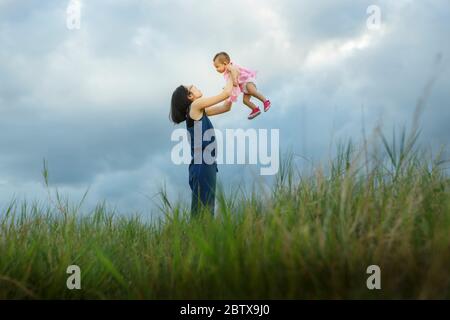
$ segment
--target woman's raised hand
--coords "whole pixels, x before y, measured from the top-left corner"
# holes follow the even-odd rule
[[[221,93],[215,96],[209,97],[202,97],[192,102],[191,107],[190,115],[195,117],[192,119],[196,119],[201,116],[201,110],[215,105],[225,100],[231,96],[233,87],[233,83],[231,77],[227,81],[226,85]]]

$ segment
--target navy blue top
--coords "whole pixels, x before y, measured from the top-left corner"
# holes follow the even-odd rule
[[[216,141],[215,137],[214,128],[211,122],[208,117],[204,111],[201,119],[197,120],[192,119],[189,114],[190,108],[189,106],[187,113],[186,124],[187,130],[189,134],[189,138],[191,147],[191,165],[194,164],[194,159],[196,160],[196,164],[200,164],[200,158],[201,160],[201,164],[206,164],[211,165],[211,159],[206,162],[203,156],[205,148],[209,145],[214,144],[209,147],[209,153],[207,150],[207,154],[211,154],[212,158],[214,158],[214,163],[216,166]],[[206,136],[207,142],[203,139],[206,131],[210,129],[212,130],[212,135],[210,131],[207,137]],[[197,137],[198,141],[196,146],[195,144],[195,133],[201,134],[201,138]],[[200,149],[200,141],[202,142]]]

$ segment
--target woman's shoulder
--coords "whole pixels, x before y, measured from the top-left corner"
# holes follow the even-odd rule
[[[190,108],[188,112],[191,112],[191,116],[192,115],[192,111],[194,111],[194,115],[195,117],[195,113],[202,114],[204,113],[204,108],[205,102],[207,102],[210,97],[200,97],[191,103]]]
[[[200,116],[200,118],[196,119],[193,119],[196,118],[194,114],[194,118],[193,118],[191,114],[192,108],[192,103],[187,112],[187,121],[188,127],[194,126],[193,125],[194,121],[200,121],[203,117],[205,115],[205,111],[203,109]]]

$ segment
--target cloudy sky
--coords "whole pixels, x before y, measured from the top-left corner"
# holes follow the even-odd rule
[[[44,158],[48,163],[50,185],[75,203],[90,188],[84,207],[88,212],[101,200],[122,213],[158,214],[151,199],[164,185],[172,200],[189,198],[187,165],[177,166],[171,162],[170,153],[174,143],[169,139],[175,127],[168,119],[171,92],[180,84],[195,84],[207,95],[217,94],[223,86],[223,79],[212,67],[211,58],[218,51],[226,50],[237,63],[258,70],[258,86],[272,101],[272,110],[252,121],[246,119],[248,109],[238,102],[229,113],[211,119],[216,129],[237,128],[280,128],[281,152],[291,149],[305,162],[318,162],[331,156],[333,142],[349,138],[360,139],[363,120],[368,133],[379,124],[385,132],[409,123],[419,96],[427,97],[425,110],[421,119],[422,133],[421,142],[432,149],[447,144],[450,136],[450,42],[447,37],[450,26],[450,0],[409,1],[319,0],[314,1],[282,0],[179,1],[163,0],[98,0],[82,1],[80,29],[67,29],[67,9],[69,1],[52,1],[0,0],[0,203],[2,211],[12,198],[44,201],[48,198],[41,174]],[[230,190],[241,184],[250,185],[258,181],[258,165],[221,165],[218,179]],[[377,5],[381,11],[381,27],[375,31],[367,28],[367,7]]]

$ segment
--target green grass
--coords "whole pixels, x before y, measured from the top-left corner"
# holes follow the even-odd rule
[[[417,133],[407,135],[403,133],[398,141],[388,141],[383,135],[379,146],[367,151],[367,145],[356,147],[350,143],[339,148],[335,159],[306,173],[296,169],[294,155],[285,157],[270,194],[257,189],[249,194],[235,192],[232,196],[219,192],[216,204],[217,212],[214,218],[204,214],[193,220],[181,204],[170,203],[163,192],[161,199],[164,219],[153,221],[142,220],[137,216],[117,216],[107,211],[102,203],[92,213],[80,215],[80,209],[58,196],[46,205],[11,202],[0,214],[0,298],[115,299],[229,299],[376,298],[450,298],[450,182],[439,157],[432,157],[416,148]],[[67,290],[66,285],[66,268],[73,263],[81,267],[81,290]],[[381,290],[368,290],[366,286],[366,268],[373,263],[381,267]],[[48,171],[44,162],[44,179],[48,186]]]

